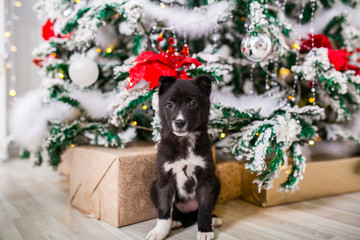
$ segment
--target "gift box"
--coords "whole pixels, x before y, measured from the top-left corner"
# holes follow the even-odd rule
[[[281,185],[287,178],[291,170],[290,166],[286,169],[282,170],[278,178],[274,180],[273,188],[266,190],[262,190],[259,194],[257,185],[251,182],[256,178],[256,174],[252,174],[247,170],[243,171],[242,182],[242,198],[247,201],[264,207],[299,201],[322,197],[356,191],[360,191],[360,157],[354,157],[341,159],[323,161],[307,161],[306,170],[303,178],[298,185],[299,189],[293,192],[282,193],[278,191]],[[322,159],[327,159],[326,157],[322,156]],[[318,157],[314,159],[320,159]]]
[[[61,175],[68,176],[69,178],[70,174],[70,159],[74,157],[70,156],[75,152],[71,150],[73,148],[68,148],[61,156],[61,161],[58,167],[58,170]]]
[[[215,173],[218,178],[219,179],[221,184],[221,188],[220,192],[217,203],[223,203],[240,197],[241,195],[241,176],[244,168],[244,164],[240,162],[234,161],[231,161],[227,162],[220,162],[216,164],[216,168]]]
[[[150,197],[150,189],[152,182],[157,178],[156,167],[156,150],[152,143],[138,143],[122,148],[108,148],[93,146],[85,146],[70,148],[62,157],[69,163],[70,179],[70,201],[73,206],[83,212],[85,215],[99,219],[118,227],[154,218],[157,216],[157,212],[152,203]]]

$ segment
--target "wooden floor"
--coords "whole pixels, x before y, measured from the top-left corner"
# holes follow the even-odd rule
[[[114,227],[106,223],[85,217],[78,211],[70,206],[68,202],[68,179],[55,172],[49,167],[33,168],[29,160],[11,160],[0,165],[0,239],[84,239],[88,240],[95,239],[119,239],[123,240],[140,239],[145,239],[147,232],[155,226],[155,220],[148,221],[121,228]],[[215,230],[216,239],[222,240],[245,239],[360,239],[360,192],[268,208],[261,208],[239,200],[217,205],[215,212],[223,219],[224,225]],[[195,239],[196,233],[196,225],[185,229],[172,231],[168,239],[176,239],[180,240]]]

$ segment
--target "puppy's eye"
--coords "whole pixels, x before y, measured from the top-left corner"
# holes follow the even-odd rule
[[[191,101],[189,104],[190,108],[194,109],[197,108],[198,104],[196,101]]]
[[[174,105],[173,102],[169,101],[167,104],[167,108],[169,109],[173,108]]]

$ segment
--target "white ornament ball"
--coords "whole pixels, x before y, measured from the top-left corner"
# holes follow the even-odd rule
[[[94,61],[89,58],[81,56],[78,56],[71,64],[70,62],[69,71],[69,75],[71,80],[76,84],[82,87],[86,87],[91,85],[97,81],[99,74],[99,70],[97,65]]]
[[[271,40],[266,34],[262,33],[259,33],[255,36],[250,35],[246,35],[242,40],[241,45],[241,51],[244,56],[249,60],[255,62],[259,62],[265,59],[269,54],[271,52],[272,46]]]

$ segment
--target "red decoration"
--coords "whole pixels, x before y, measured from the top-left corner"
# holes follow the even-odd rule
[[[160,49],[160,53],[156,54],[150,51],[146,51],[141,54],[134,60],[137,64],[129,70],[129,81],[128,85],[126,89],[128,90],[135,86],[139,82],[143,80],[150,82],[149,89],[150,90],[159,85],[158,80],[160,76],[171,76],[176,78],[189,79],[186,73],[185,69],[194,64],[199,67],[201,64],[196,58],[187,57],[188,53],[188,47],[184,45],[183,50],[179,53],[176,52],[174,47],[170,46],[166,53]],[[171,42],[169,39],[169,43]]]
[[[330,49],[332,49],[333,48],[331,43],[328,37],[322,34],[316,34],[318,35],[314,35],[314,47],[317,48],[324,47]],[[303,43],[301,45],[300,52],[307,52],[311,50],[312,48],[312,38],[311,40],[312,35],[308,33],[309,39],[303,40],[305,39],[302,39]]]
[[[42,68],[42,64],[43,60],[42,58],[37,58],[39,57],[35,58],[32,60],[35,65],[41,68]]]
[[[55,35],[54,28],[54,24],[56,20],[55,20],[52,22],[49,18],[46,23],[42,26],[42,35],[43,39],[47,41],[53,37],[55,37],[65,39],[69,39],[71,35],[71,33],[65,35],[61,35],[59,34]]]
[[[319,48],[321,47],[328,48],[328,55],[329,61],[333,64],[335,69],[338,71],[354,70],[356,72],[355,75],[360,75],[360,68],[356,66],[347,64],[349,63],[349,57],[354,53],[352,52],[347,52],[347,50],[346,49],[342,50],[333,50],[333,47],[328,37],[324,35],[320,34],[316,35],[314,35],[314,47]],[[312,45],[311,34],[308,34],[310,38],[306,40],[302,43],[300,51],[303,52],[307,52],[311,50],[312,49]],[[357,51],[360,50],[358,47]]]
[[[337,71],[344,71],[348,70],[348,64],[349,60],[348,57],[349,55],[346,50],[338,50],[328,49],[328,57],[330,61],[334,66]]]
[[[42,26],[42,35],[43,39],[47,41],[51,38],[55,36],[55,33],[53,27],[55,21],[53,22],[52,23],[50,19],[48,19],[46,23]]]

